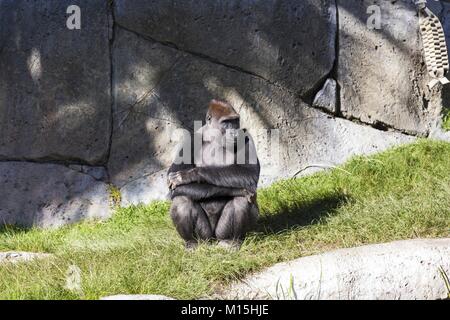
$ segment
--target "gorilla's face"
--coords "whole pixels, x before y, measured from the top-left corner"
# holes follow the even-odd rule
[[[207,131],[210,136],[214,136],[214,140],[218,143],[223,146],[232,146],[236,141],[238,137],[240,129],[240,122],[239,118],[227,119],[222,119],[218,120],[213,118],[207,118],[207,127],[208,127]]]
[[[229,103],[213,100],[210,104],[206,117],[206,132],[208,132],[208,139],[209,141],[213,140],[221,146],[234,146],[240,130],[240,122],[239,115]]]
[[[238,119],[226,120],[221,122],[221,130],[224,136],[225,136],[225,140],[227,144],[234,143],[238,136],[240,127],[240,123],[239,118]]]

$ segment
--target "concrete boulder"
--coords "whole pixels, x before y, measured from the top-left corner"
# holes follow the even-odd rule
[[[329,77],[322,88],[316,95],[313,102],[313,107],[318,108],[330,113],[335,114],[338,112],[337,105],[338,100],[337,97],[337,84],[335,80]]]
[[[440,87],[430,92],[427,88],[428,79],[424,62],[420,37],[418,19],[415,6],[411,0],[391,1],[359,0],[355,1],[338,0],[339,24],[339,61],[337,71],[338,82],[340,87],[340,102],[342,114],[348,118],[355,118],[366,123],[383,127],[391,127],[404,132],[421,135],[427,135],[440,109]],[[380,28],[370,19],[377,16],[377,7],[379,11]]]
[[[448,298],[448,292],[442,272],[450,273],[450,239],[416,239],[337,250],[321,254],[297,259],[289,262],[277,264],[257,274],[252,275],[240,282],[237,282],[215,298],[236,299],[270,299],[293,300],[374,300],[400,300],[423,299],[432,300]]]
[[[105,162],[109,145],[111,109],[110,96],[109,22],[107,2],[102,0],[85,1],[59,0],[42,1],[6,0],[0,2],[0,129],[0,159],[15,160],[45,160],[72,161],[96,164]],[[69,30],[65,24],[69,15],[65,12],[70,5],[78,5],[81,9],[81,30]]]
[[[315,89],[331,70],[335,59],[336,19],[336,6],[334,0],[270,1],[241,1],[237,0],[225,1],[194,0],[175,2],[160,0],[156,1],[136,0],[131,3],[125,0],[115,0],[115,17],[118,25],[151,39],[174,46],[183,51],[195,54],[207,59],[268,80],[294,92],[304,95]]]
[[[0,252],[0,265],[3,264],[15,264],[23,262],[28,262],[36,260],[47,259],[54,257],[52,256],[54,255],[44,253],[22,252]]]
[[[0,192],[2,196],[0,200],[0,224],[15,225],[26,227],[56,227],[86,219],[107,219],[112,213],[110,206],[109,194],[107,184],[96,180],[89,175],[78,172],[62,165],[52,164],[43,164],[24,162],[0,162]]]

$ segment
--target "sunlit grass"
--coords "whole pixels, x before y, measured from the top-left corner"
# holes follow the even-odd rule
[[[450,108],[444,110],[443,115],[443,122],[442,126],[445,131],[450,131]]]

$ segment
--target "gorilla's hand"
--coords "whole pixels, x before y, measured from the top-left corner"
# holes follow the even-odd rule
[[[247,200],[250,204],[255,204],[257,199],[257,197],[256,193],[251,192],[245,189],[244,188],[244,193]]]
[[[169,173],[168,178],[168,185],[171,190],[172,188],[172,190],[181,185],[189,184],[194,182],[198,182],[198,172],[197,168],[195,168],[188,170]]]

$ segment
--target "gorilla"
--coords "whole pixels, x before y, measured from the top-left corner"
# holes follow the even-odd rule
[[[255,223],[259,214],[259,210],[256,201],[256,193],[260,172],[260,166],[253,140],[249,133],[244,129],[240,129],[240,116],[229,103],[212,99],[209,105],[206,117],[206,124],[194,133],[194,139],[198,138],[200,148],[195,147],[195,141],[190,136],[189,141],[184,141],[178,154],[179,159],[183,159],[172,164],[168,171],[168,183],[172,202],[170,213],[173,222],[179,234],[185,241],[186,249],[194,249],[201,240],[217,239],[220,245],[227,248],[235,249],[239,248],[246,234]],[[192,153],[186,157],[184,152]]]

